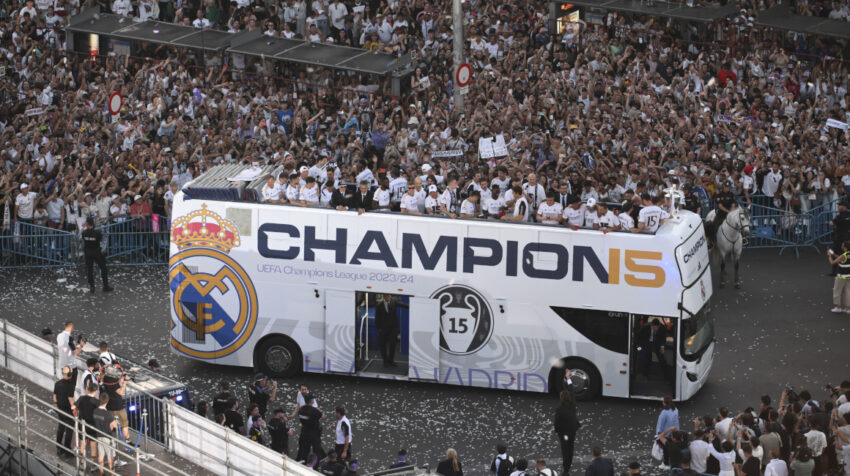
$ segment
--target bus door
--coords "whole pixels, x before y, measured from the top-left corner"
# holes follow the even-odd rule
[[[631,317],[630,332],[630,393],[631,397],[656,398],[661,398],[668,395],[676,399],[676,363],[678,330],[677,319],[666,317],[633,314]]]
[[[355,324],[356,320],[355,305],[355,292],[349,291],[327,290],[325,294],[325,348],[326,370],[330,372],[351,374],[355,372]]]
[[[437,380],[439,373],[440,348],[439,344],[440,322],[440,313],[439,300],[425,298],[413,297],[410,300],[409,335],[409,360],[408,375],[411,379],[424,380]]]

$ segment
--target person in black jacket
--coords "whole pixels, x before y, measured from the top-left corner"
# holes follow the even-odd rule
[[[374,196],[372,191],[369,188],[369,183],[365,181],[361,181],[359,185],[359,190],[353,194],[349,200],[349,209],[354,210],[358,210],[358,213],[361,214],[372,209]]]
[[[848,212],[848,205],[847,201],[841,201],[838,205],[839,213],[829,222],[834,231],[833,238],[833,243],[831,248],[836,255],[842,254],[842,244],[847,241],[850,241],[850,212]],[[838,264],[833,264],[830,275],[834,276],[837,274]]]
[[[639,329],[637,338],[639,347],[638,358],[638,371],[648,378],[649,374],[650,366],[652,362],[652,356],[654,353],[663,369],[666,364],[663,353],[666,340],[667,328],[657,319],[652,319],[649,326],[645,325]]]
[[[348,202],[346,198],[346,193],[347,185],[345,181],[339,180],[337,185],[332,194],[330,202],[330,208],[343,211],[348,209]]]
[[[608,458],[602,457],[602,451],[600,447],[597,446],[592,448],[592,461],[585,471],[585,476],[614,476],[613,461]]]
[[[407,304],[393,300],[391,294],[384,294],[381,302],[377,304],[375,314],[375,324],[378,331],[378,337],[380,353],[385,367],[397,367],[394,361],[396,349],[396,343],[400,328],[397,313],[399,307],[408,307]]]
[[[558,438],[561,449],[563,461],[563,475],[569,475],[573,459],[574,443],[577,431],[581,425],[577,417],[576,409],[572,394],[568,388],[560,392],[560,404],[555,414],[554,421],[554,430]],[[568,387],[571,385],[571,373],[568,368],[565,373]]]
[[[446,452],[446,459],[439,462],[435,473],[445,476],[463,476],[462,466],[458,458],[457,451],[450,447]]]
[[[90,292],[95,293],[94,283],[93,264],[96,262],[100,270],[103,283],[103,292],[109,292],[114,289],[108,285],[108,276],[105,259],[101,250],[102,233],[95,228],[93,216],[89,216],[86,221],[87,227],[82,233],[82,239],[84,243],[85,261],[88,283],[90,288]]]

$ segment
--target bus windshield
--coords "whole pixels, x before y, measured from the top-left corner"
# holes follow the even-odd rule
[[[714,340],[714,329],[713,322],[709,313],[709,308],[706,304],[697,314],[690,318],[682,321],[682,326],[681,355],[683,359],[690,361],[695,360],[701,356],[702,354]]]

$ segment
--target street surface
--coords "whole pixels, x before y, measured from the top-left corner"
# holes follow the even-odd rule
[[[713,309],[717,332],[717,353],[710,380],[694,398],[679,405],[681,424],[690,430],[690,423],[697,415],[714,414],[719,406],[728,406],[733,412],[758,404],[760,394],[768,393],[777,399],[784,387],[807,388],[818,398],[824,395],[823,385],[850,378],[850,347],[847,343],[850,315],[829,313],[833,279],[824,275],[828,270],[825,256],[810,249],[802,251],[798,260],[790,250],[780,257],[774,249],[745,251],[742,267],[743,290],[714,288]],[[449,446],[457,449],[467,475],[484,475],[497,440],[505,440],[512,456],[544,457],[559,470],[560,454],[550,421],[557,401],[546,395],[415,383],[382,381],[310,374],[291,381],[281,381],[277,401],[270,408],[281,405],[291,412],[298,383],[307,383],[328,415],[323,438],[326,450],[331,444],[332,408],[344,404],[353,423],[355,454],[365,472],[377,471],[394,462],[397,451],[406,447],[411,461],[434,467]],[[59,270],[0,270],[2,317],[35,332],[47,326],[58,332],[66,319],[73,319],[90,342],[107,340],[115,353],[143,362],[154,356],[161,362],[163,373],[189,384],[195,402],[212,398],[221,379],[231,382],[243,409],[247,403],[246,387],[253,376],[251,369],[213,366],[171,354],[168,344],[169,296],[164,267],[127,267],[111,269],[110,281],[117,290],[111,294],[88,294],[82,269],[69,271],[65,283]],[[598,444],[614,459],[618,472],[633,458],[650,465],[649,451],[660,403],[608,398],[579,404],[579,416],[583,424],[577,439],[574,474],[582,474],[592,446]]]

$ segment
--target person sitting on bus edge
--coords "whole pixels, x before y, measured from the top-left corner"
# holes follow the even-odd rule
[[[460,212],[461,218],[477,218],[477,208],[479,203],[480,197],[480,191],[475,190],[470,193],[467,199],[465,199],[461,205]]]
[[[369,188],[369,182],[365,180],[359,181],[359,189],[351,197],[349,203],[349,209],[354,209],[358,211],[358,214],[362,214],[372,209],[373,207],[373,192]]]
[[[593,222],[593,228],[601,231],[606,234],[610,231],[619,231],[620,225],[618,218],[608,209],[606,204],[600,201],[597,206],[597,212]]]
[[[455,177],[450,178],[447,186],[440,198],[440,209],[443,215],[453,219],[457,218],[458,206],[458,183]]]
[[[500,217],[506,205],[504,199],[501,195],[500,186],[495,183],[491,187],[491,196],[483,201],[481,208],[486,218],[498,220]]]
[[[266,183],[262,189],[262,193],[263,201],[267,203],[281,203],[280,196],[280,189],[278,185],[275,180],[274,176],[270,175],[266,178]]]
[[[568,206],[563,210],[562,220],[563,224],[575,230],[581,228],[584,223],[585,206],[577,195],[570,195],[568,199]]]
[[[514,203],[513,215],[509,217],[505,216],[501,217],[503,221],[527,222],[530,211],[529,203],[525,195],[524,195],[522,187],[518,185],[514,185],[511,191],[516,199]]]
[[[641,196],[643,207],[640,211],[638,219],[638,231],[646,233],[655,233],[669,215],[664,210],[657,206],[657,196],[654,200],[646,191]]]
[[[299,205],[303,207],[315,207],[318,202],[318,191],[315,178],[309,176],[305,179],[306,183],[299,191]]]
[[[437,185],[431,185],[427,188],[429,193],[425,200],[425,214],[433,216],[438,215],[440,210],[439,193]]]
[[[411,183],[407,185],[407,193],[402,196],[400,204],[400,210],[403,214],[422,215],[418,210],[418,200],[416,196],[416,189],[415,184]]]
[[[286,203],[293,205],[300,205],[299,198],[300,187],[299,178],[298,174],[294,173],[289,176],[289,184],[285,191],[285,195]]]
[[[622,208],[620,212],[617,216],[619,223],[621,231],[632,232],[636,232],[634,220],[631,215],[634,205],[632,201],[628,200],[623,200]]]
[[[597,215],[597,199],[592,197],[587,200],[585,204],[583,221],[582,228],[592,229],[594,228],[593,223]]]
[[[555,200],[555,192],[551,190],[546,194],[546,200],[539,205],[537,212],[537,221],[546,224],[558,224],[563,213],[563,209],[560,203]]]
[[[346,195],[347,184],[344,180],[339,180],[331,198],[330,204],[330,208],[342,211],[348,210]]]
[[[388,178],[384,176],[380,180],[380,187],[373,193],[374,209],[377,211],[385,211],[383,212],[391,211],[391,195],[389,187],[390,182]]]

